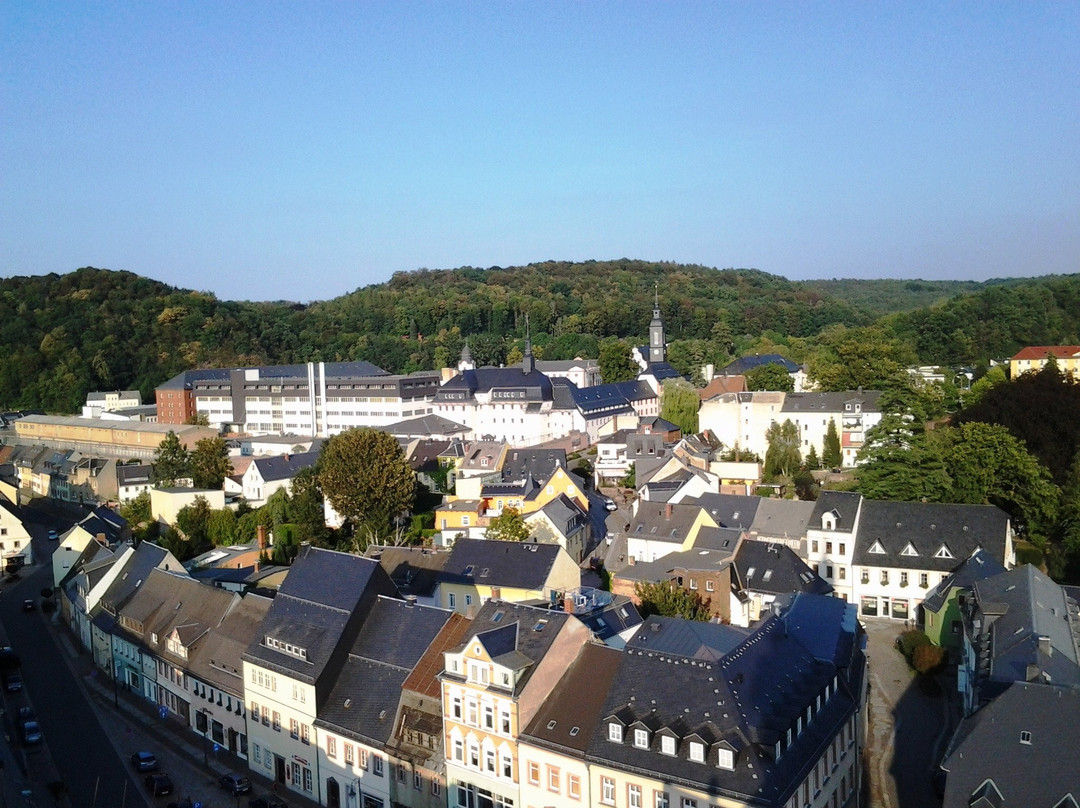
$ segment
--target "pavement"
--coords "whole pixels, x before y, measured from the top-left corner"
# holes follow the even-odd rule
[[[870,808],[927,808],[941,803],[933,791],[931,777],[941,759],[945,746],[960,720],[960,703],[956,688],[955,668],[948,669],[926,681],[920,679],[894,644],[897,637],[908,627],[904,622],[863,618],[868,638],[867,652],[870,675],[869,726],[866,744],[866,783],[864,805]]]

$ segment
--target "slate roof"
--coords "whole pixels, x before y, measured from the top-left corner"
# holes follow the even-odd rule
[[[303,545],[263,622],[261,634],[247,649],[244,658],[258,665],[278,670],[294,678],[317,685],[325,671],[336,669],[335,659],[344,652],[343,643],[351,644],[362,623],[366,610],[379,594],[396,595],[393,584],[374,560]],[[303,658],[266,646],[267,637],[305,650]]]
[[[781,411],[785,413],[846,413],[846,404],[860,402],[862,412],[877,412],[879,399],[881,395],[881,391],[860,390],[856,391],[786,393]]]
[[[746,589],[764,593],[781,594],[796,592],[825,595],[833,592],[833,587],[823,579],[810,567],[787,545],[763,541],[747,540],[740,544],[734,563],[741,586]]]
[[[761,539],[777,539],[796,540],[804,538],[817,502],[768,498],[761,501],[754,516],[750,531]]]
[[[403,420],[384,426],[374,427],[379,430],[395,436],[410,437],[441,437],[466,434],[471,431],[470,427],[450,420],[435,414],[428,414],[421,417]]]
[[[441,700],[441,687],[438,677],[444,666],[444,652],[461,644],[471,628],[473,622],[464,616],[455,612],[450,614],[448,619],[417,662],[403,684],[402,688],[437,700]]]
[[[742,530],[749,530],[753,523],[757,510],[763,501],[762,497],[730,494],[708,493],[697,498],[696,502],[707,511],[720,527],[735,528]]]
[[[548,480],[557,468],[566,468],[566,453],[564,449],[521,448],[523,449],[509,449],[502,470],[502,476],[504,480],[513,480],[522,479],[530,475],[536,479],[542,481]]]
[[[440,574],[450,557],[450,552],[441,552],[418,547],[397,547],[369,546],[366,555],[377,560],[396,586],[402,595],[412,594],[424,597],[432,596],[438,584]]]
[[[675,655],[700,661],[719,661],[739,647],[752,633],[750,629],[730,625],[650,615],[643,626],[627,644],[628,648]]]
[[[789,374],[797,372],[800,366],[778,354],[773,354],[758,355],[741,357],[733,361],[719,371],[719,375],[727,376],[740,375],[744,374],[748,371],[764,365],[775,364],[782,365]]]
[[[696,547],[689,550],[669,553],[653,561],[636,563],[619,569],[615,574],[619,579],[630,581],[641,581],[654,582],[671,579],[673,569],[683,569],[689,571],[715,572],[730,566],[732,559],[732,550],[701,549]]]
[[[1061,587],[1031,565],[1027,564],[973,584],[973,596],[983,620],[972,641],[978,655],[978,685],[981,699],[992,697],[1005,683],[1032,680],[1031,670],[1046,675],[1054,685],[1080,687],[1080,652],[1077,647],[1080,625],[1076,604],[1068,599]]]
[[[288,454],[275,456],[254,458],[252,462],[256,467],[264,482],[287,480],[294,478],[298,472],[306,468],[313,467],[319,458],[320,452],[304,452],[306,453]]]
[[[640,375],[642,376],[649,375],[656,379],[659,382],[674,378],[682,378],[682,374],[669,363],[665,361],[661,362],[654,362],[648,363]]]
[[[119,486],[128,486],[133,485],[148,484],[153,481],[153,468],[152,464],[132,464],[128,465],[116,465],[117,482]]]
[[[861,494],[850,492],[823,490],[816,501],[807,528],[817,530],[822,530],[822,516],[829,512],[833,513],[835,517],[834,527],[829,532],[838,533],[852,533],[855,529],[861,505],[865,508]],[[859,530],[861,537],[864,521]]]
[[[571,616],[563,612],[498,600],[488,600],[480,609],[466,634],[466,639],[450,651],[460,653],[473,638],[504,627],[511,627],[513,631],[505,632],[513,642],[512,650],[502,654],[507,658],[499,663],[523,671],[518,677],[515,685],[514,696],[520,695],[540,663]],[[505,651],[502,643],[508,637],[499,633],[487,636],[488,641]],[[452,678],[452,674],[444,672],[442,676]]]
[[[520,734],[519,738],[535,745],[583,759],[589,742],[601,719],[604,699],[621,662],[622,653],[606,646],[589,644],[585,646],[560,680],[527,727]]]
[[[604,704],[603,717],[590,739],[586,760],[636,772],[647,772],[662,781],[764,806],[784,806],[840,727],[854,713],[865,688],[865,660],[860,649],[855,608],[836,598],[799,594],[782,616],[770,615],[752,632],[725,654],[711,660],[717,649],[701,644],[701,657],[648,648],[653,632],[647,624],[637,636],[647,636],[646,647],[628,646]],[[629,729],[644,728],[649,732],[649,748],[637,748],[628,730],[622,743],[608,740],[608,724],[614,722]],[[813,703],[815,715],[788,747],[786,733]],[[733,772],[716,766],[720,747],[733,751],[735,759]],[[702,742],[707,756],[703,763],[689,760],[690,740]],[[816,710],[816,700],[836,675],[841,687]],[[659,737],[666,734],[676,738],[676,756],[661,754]],[[778,760],[772,754],[777,741],[784,747]]]
[[[536,590],[543,589],[560,552],[564,552],[560,546],[555,544],[468,539],[464,538],[456,540],[439,580],[446,582]]]
[[[699,506],[692,504],[671,504],[639,501],[637,511],[626,533],[628,539],[638,539],[680,544],[686,539],[693,524],[701,510]]]
[[[980,549],[958,565],[953,572],[940,582],[923,601],[924,608],[934,612],[939,612],[946,602],[952,589],[970,589],[976,582],[1006,572],[1005,567],[986,550]]]
[[[232,370],[258,370],[260,379],[298,379],[306,382],[308,377],[307,364],[293,364],[270,366],[251,366],[240,368],[215,368],[185,370],[161,385],[156,389],[191,389],[196,382],[229,382]],[[343,379],[390,375],[388,372],[369,362],[361,360],[349,362],[326,362],[323,367],[325,379]]]
[[[126,536],[127,521],[110,509],[103,506],[98,506],[84,517],[78,524],[91,535],[96,537],[100,534],[104,534],[107,542],[112,546]]]
[[[183,573],[183,567],[178,562],[174,564],[167,560],[173,557],[169,551],[148,541],[143,541],[136,547],[122,554],[118,562],[122,565],[120,573],[98,600],[101,606],[114,614],[150,575],[151,570],[161,566],[167,571]]]
[[[380,596],[375,602],[350,652],[354,656],[376,659],[391,665],[411,670],[453,612],[445,609],[418,605],[402,600]]]
[[[242,695],[244,688],[242,676],[242,657],[246,648],[259,634],[262,622],[273,600],[249,592],[236,602],[218,625],[214,626],[201,642],[198,654],[189,662],[188,669],[192,674],[217,687]]]
[[[992,803],[974,803],[971,796],[990,778],[1002,799],[998,806],[1023,806],[1027,808],[1064,808],[1066,794],[1080,801],[1080,756],[1075,752],[1080,744],[1080,690],[1033,683],[1018,682],[1010,686],[995,699],[961,722],[941,765],[948,772],[943,808],[961,808]],[[1022,741],[1022,733],[1030,734]]]
[[[1004,564],[1005,542],[1009,520],[1007,514],[996,506],[925,503],[891,502],[864,500],[853,560],[855,565],[950,572],[964,559],[980,549],[985,549],[1000,563]],[[820,522],[813,520],[811,526],[817,526]],[[870,552],[879,549],[884,552]]]
[[[552,383],[546,375],[536,370],[526,373],[523,369],[484,367],[476,369],[461,371],[438,389],[434,400],[441,402],[454,402],[472,400],[476,393],[487,393],[493,390],[520,392],[522,396],[515,401],[539,402],[552,400]]]

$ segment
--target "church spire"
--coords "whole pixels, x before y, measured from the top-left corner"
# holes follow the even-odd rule
[[[526,336],[523,361],[522,365],[523,369],[523,373],[527,374],[532,373],[535,369],[535,362],[532,350],[531,341],[531,336],[528,313],[526,315]]]
[[[666,342],[663,322],[659,304],[658,291],[658,281],[655,286],[653,317],[649,327],[649,343],[648,358],[649,364],[666,361]]]

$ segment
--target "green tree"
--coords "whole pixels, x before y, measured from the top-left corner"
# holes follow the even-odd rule
[[[199,439],[189,457],[189,468],[194,488],[215,489],[220,489],[226,477],[233,473],[233,467],[228,455],[228,450],[225,440],[220,437]]]
[[[194,425],[208,427],[209,425],[209,418],[207,412],[194,412],[185,420],[185,424],[190,425]]]
[[[207,522],[207,532],[210,542],[216,546],[228,546],[236,543],[238,520],[235,512],[230,508],[212,510]]]
[[[796,495],[800,500],[807,501],[814,501],[818,498],[819,487],[814,477],[810,471],[804,468],[796,472],[793,479]]]
[[[638,376],[640,369],[632,358],[630,349],[623,341],[616,339],[607,339],[600,343],[598,363],[601,377],[605,383],[618,382],[632,380]]]
[[[1003,366],[995,365],[973,383],[963,399],[965,406],[973,406],[982,400],[991,390],[1000,385],[1007,384],[1009,380]]]
[[[683,379],[666,379],[662,385],[662,398],[661,417],[678,426],[684,435],[695,434],[698,430],[698,412],[700,405],[700,399],[697,390]]]
[[[909,424],[896,415],[886,415],[879,424],[870,430],[865,443],[859,454],[860,465],[857,471],[858,490],[867,498],[880,500],[946,502],[950,501],[952,484],[940,447],[929,441],[924,431],[912,432]]]
[[[138,495],[122,504],[119,509],[120,516],[125,519],[132,528],[152,520],[150,492],[143,491]]]
[[[781,424],[773,422],[765,433],[768,444],[764,465],[764,475],[771,477],[791,477],[801,464],[800,440],[798,428],[789,418]]]
[[[821,467],[821,463],[817,453],[816,447],[811,443],[805,459],[806,468],[811,471],[819,469]]]
[[[192,504],[184,507],[177,512],[176,526],[183,534],[195,555],[210,543],[209,532],[212,510],[205,497],[197,496]]]
[[[757,366],[745,373],[744,377],[747,389],[751,391],[773,391],[794,392],[794,380],[782,365],[774,363]]]
[[[843,458],[840,439],[838,432],[836,423],[834,419],[830,419],[825,437],[822,457],[822,461],[825,467],[830,468],[837,468],[842,466],[843,462]]]
[[[355,527],[365,526],[381,534],[387,532],[395,521],[409,511],[415,499],[415,476],[397,441],[387,433],[367,428],[345,431],[332,437],[324,444],[317,466],[319,487],[335,511]]]
[[[529,539],[530,531],[518,509],[509,506],[504,507],[501,514],[491,520],[485,532],[485,538],[492,540],[513,541],[520,542]]]
[[[651,614],[670,617],[680,617],[688,620],[705,621],[711,620],[710,601],[702,599],[698,592],[679,588],[673,581],[664,581],[653,583],[639,580],[635,585],[634,591],[639,603],[639,609],[644,616]]]
[[[182,446],[176,433],[170,430],[157,449],[153,460],[154,478],[158,486],[169,487],[176,486],[179,480],[187,478],[190,473],[190,456],[188,451]]]
[[[301,541],[309,541],[319,544],[325,543],[327,532],[322,492],[319,486],[319,478],[315,468],[309,467],[300,470],[293,478],[291,495],[292,519],[297,526]]]
[[[879,389],[915,362],[915,356],[909,345],[893,337],[883,329],[878,327],[852,328],[834,326],[819,334],[817,348],[808,358],[808,375],[817,382],[819,389],[826,391],[844,391],[858,388]]]

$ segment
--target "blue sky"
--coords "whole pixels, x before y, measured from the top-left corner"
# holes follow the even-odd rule
[[[967,279],[1080,272],[1080,3],[399,2],[3,2],[0,12],[0,275],[64,272],[88,265],[129,271],[229,299],[323,300],[419,267],[506,266],[550,259],[633,258],[756,268],[793,279],[848,277]]]

